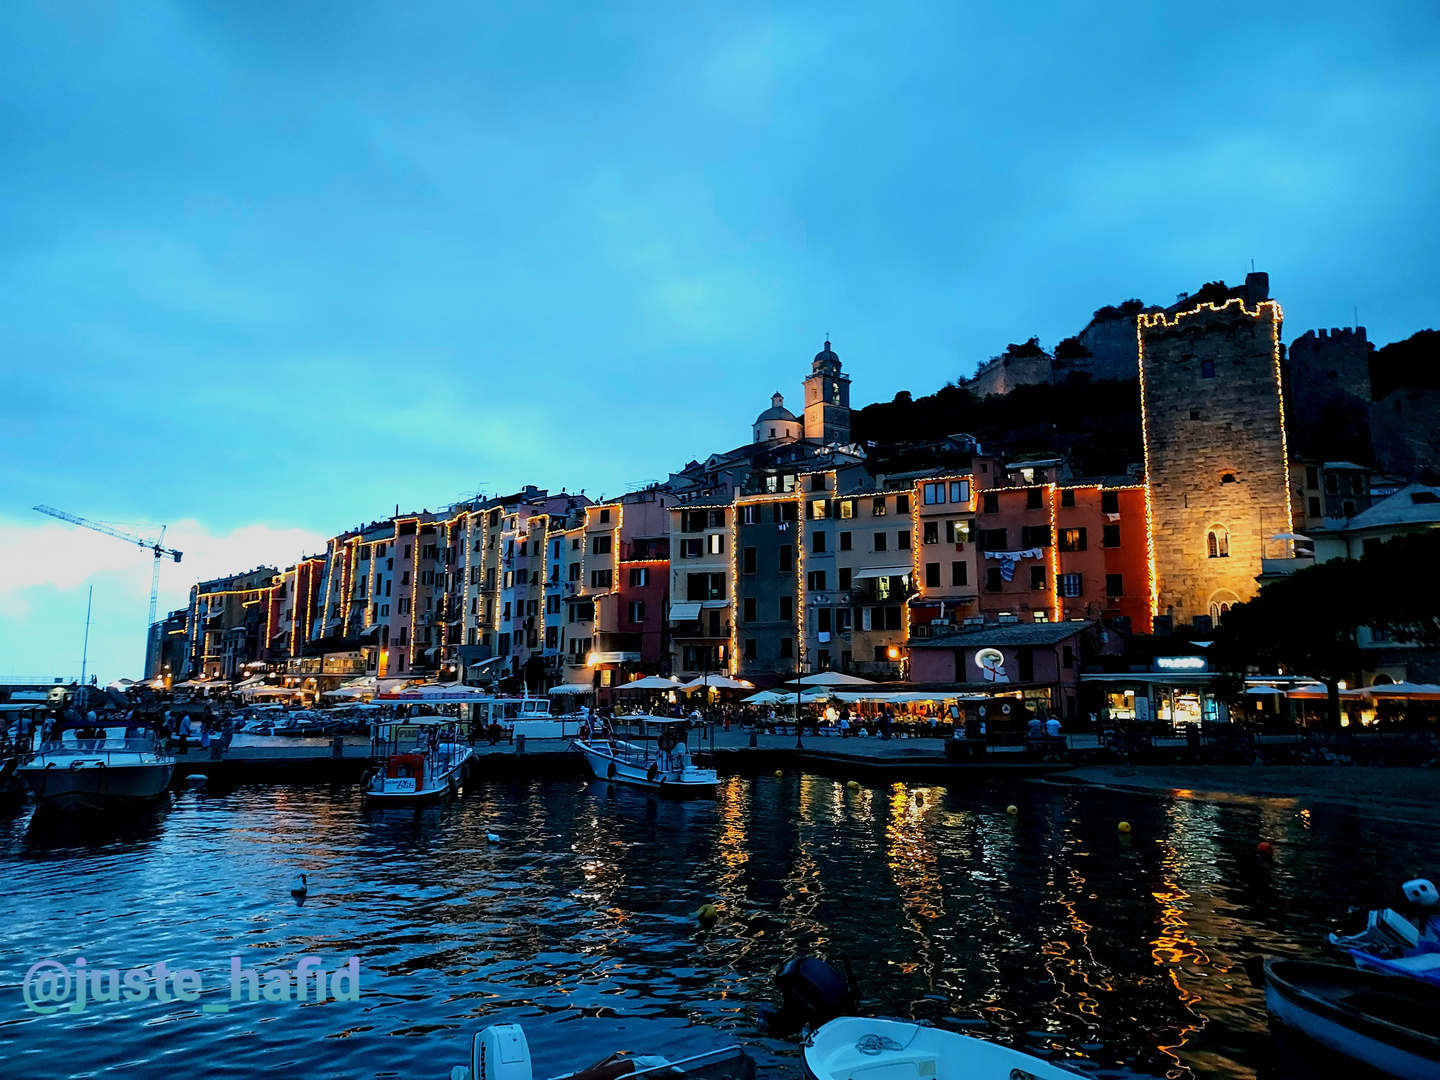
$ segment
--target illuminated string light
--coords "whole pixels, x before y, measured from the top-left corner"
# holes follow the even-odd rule
[[[1052,483],[1044,486],[1050,488],[1048,501],[1050,525],[1050,582],[1054,612],[1054,621],[1059,622],[1063,621],[1063,599],[1061,594],[1059,544],[1058,509],[1059,494],[1057,485]]]

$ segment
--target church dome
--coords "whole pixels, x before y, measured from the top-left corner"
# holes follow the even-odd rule
[[[756,419],[756,423],[779,420],[797,422],[797,417],[783,405],[783,396],[777,392],[772,398],[772,406],[761,413]]]
[[[841,365],[840,358],[831,348],[831,341],[825,340],[823,349],[814,358],[811,369],[815,372],[827,371],[839,372]]]

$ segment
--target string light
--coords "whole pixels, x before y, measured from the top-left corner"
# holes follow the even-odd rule
[[[1045,486],[1050,489],[1048,501],[1050,524],[1050,581],[1054,611],[1054,621],[1059,622],[1063,621],[1063,599],[1061,593],[1059,547],[1058,510],[1059,493],[1057,485],[1052,483]]]

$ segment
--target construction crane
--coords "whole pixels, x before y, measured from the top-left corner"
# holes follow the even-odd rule
[[[42,504],[32,507],[36,511],[137,545],[152,551],[154,557],[147,629],[147,641],[150,629],[155,623],[161,560],[163,556],[170,556],[176,564],[181,562],[182,552],[162,547],[166,526],[161,527],[159,537],[154,540],[148,540],[124,532],[107,525],[86,519]]]

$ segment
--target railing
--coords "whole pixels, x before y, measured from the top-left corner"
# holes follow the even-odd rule
[[[114,754],[157,754],[159,750],[154,738],[107,738],[103,739],[87,739],[71,741],[51,740],[43,742],[32,758],[37,760],[51,755],[86,759],[104,757],[107,765]]]

